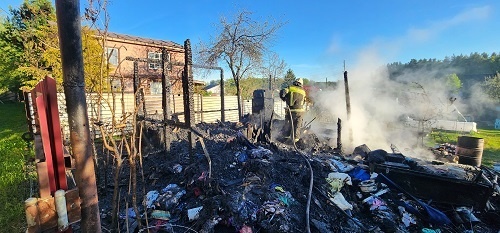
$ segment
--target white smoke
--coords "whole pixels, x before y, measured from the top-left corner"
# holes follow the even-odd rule
[[[317,93],[315,97],[315,106],[321,111],[311,111],[308,117],[309,120],[317,114],[318,120],[311,129],[321,135],[326,125],[320,121],[329,114],[330,128],[336,128],[336,119],[340,118],[342,122],[342,143],[346,152],[351,151],[354,147],[365,144],[372,149],[382,149],[390,151],[391,143],[407,156],[429,157],[427,150],[416,150],[415,148],[422,145],[422,137],[430,131],[429,126],[433,120],[448,118],[452,111],[449,93],[443,79],[433,78],[438,71],[426,70],[420,70],[399,75],[395,80],[390,80],[386,64],[374,49],[363,53],[355,64],[349,69],[348,78],[351,112],[349,122],[347,117],[345,88],[343,80],[339,81],[336,90],[325,90]],[[352,128],[352,143],[349,135]],[[336,132],[331,132],[334,136],[336,139]]]
[[[411,49],[418,45],[429,43],[449,28],[460,26],[465,23],[476,22],[487,19],[491,12],[491,7],[485,6],[462,11],[452,17],[434,21],[424,27],[417,28],[413,27],[409,29],[399,37],[387,40],[381,39],[373,40],[372,44],[359,53],[355,63],[348,66],[348,77],[351,109],[350,122],[347,121],[346,104],[343,77],[342,73],[338,74],[339,81],[336,89],[332,90],[319,92],[315,98],[318,110],[309,112],[306,122],[317,115],[318,119],[311,128],[319,135],[323,134],[325,127],[336,129],[336,118],[343,120],[342,127],[342,143],[346,152],[359,145],[365,144],[372,149],[384,149],[390,151],[390,144],[396,145],[400,151],[410,156],[428,157],[427,150],[416,150],[417,146],[422,146],[422,139],[429,130],[429,125],[439,119],[451,119],[455,120],[465,111],[473,111],[473,109],[466,108],[459,97],[455,100],[456,96],[450,95],[443,78],[435,78],[458,72],[454,70],[430,70],[426,67],[410,72],[401,74],[394,80],[390,80],[386,65],[391,61],[383,56],[393,57],[406,50]],[[334,53],[340,46],[341,40],[337,38],[327,50],[329,54]],[[320,123],[321,119],[329,118],[329,126]],[[352,129],[352,143],[349,136],[350,129]],[[476,99],[485,99],[478,94]]]

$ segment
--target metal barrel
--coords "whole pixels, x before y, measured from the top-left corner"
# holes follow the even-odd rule
[[[484,139],[475,137],[465,136],[459,136],[458,138],[456,152],[459,158],[459,163],[474,166],[480,166],[482,158],[484,143]]]

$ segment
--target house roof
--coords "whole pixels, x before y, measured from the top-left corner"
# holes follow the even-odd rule
[[[215,87],[219,86],[219,84],[218,83],[214,83],[212,84],[211,84],[205,87],[204,90],[208,90]]]
[[[196,85],[205,85],[205,82],[200,80],[193,80],[193,83]]]
[[[108,39],[115,39],[124,40],[128,41],[133,42],[150,45],[150,46],[165,47],[181,49],[184,50],[183,46],[177,43],[170,41],[154,39],[146,38],[135,36],[127,35],[110,32],[107,33]]]

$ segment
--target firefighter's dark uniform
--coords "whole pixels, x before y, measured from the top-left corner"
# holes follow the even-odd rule
[[[304,89],[300,87],[298,83],[294,82],[294,85],[285,88],[280,91],[280,96],[283,101],[285,101],[292,116],[293,121],[294,133],[295,141],[298,141],[300,137],[300,132],[299,128],[302,126],[304,113],[305,113],[305,107],[306,93]],[[286,125],[284,131],[284,137],[292,137],[291,132],[292,128],[290,116],[288,111],[285,113],[286,117]]]

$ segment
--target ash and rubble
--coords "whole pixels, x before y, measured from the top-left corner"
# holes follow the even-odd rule
[[[139,168],[137,192],[140,217],[143,228],[139,229],[128,190],[129,174],[127,166],[121,170],[119,222],[120,232],[238,232],[242,233],[261,232],[307,232],[308,225],[311,232],[498,232],[500,228],[500,205],[497,181],[498,171],[447,162],[452,153],[448,145],[432,148],[437,160],[427,161],[406,157],[398,151],[372,150],[366,145],[360,145],[348,154],[327,144],[311,133],[305,134],[297,144],[298,150],[292,145],[275,141],[270,142],[262,129],[248,121],[235,123],[225,122],[196,124],[197,130],[203,133],[206,152],[198,140],[194,153],[190,156],[187,130],[174,129],[170,153],[152,153],[142,158],[142,164]],[[100,204],[103,226],[108,227],[111,223],[111,204],[113,185],[103,184],[100,178]],[[150,131],[146,136],[152,142],[161,138]],[[313,174],[313,184],[311,189],[311,172],[306,161],[310,164]],[[475,195],[474,199],[462,202],[468,195]],[[415,187],[427,186],[431,188],[419,191]],[[456,189],[443,187],[443,183],[449,186],[458,185]],[[460,189],[465,189],[464,198],[460,198]],[[407,182],[413,178],[422,184]],[[206,159],[207,152],[210,158],[211,167]]]

